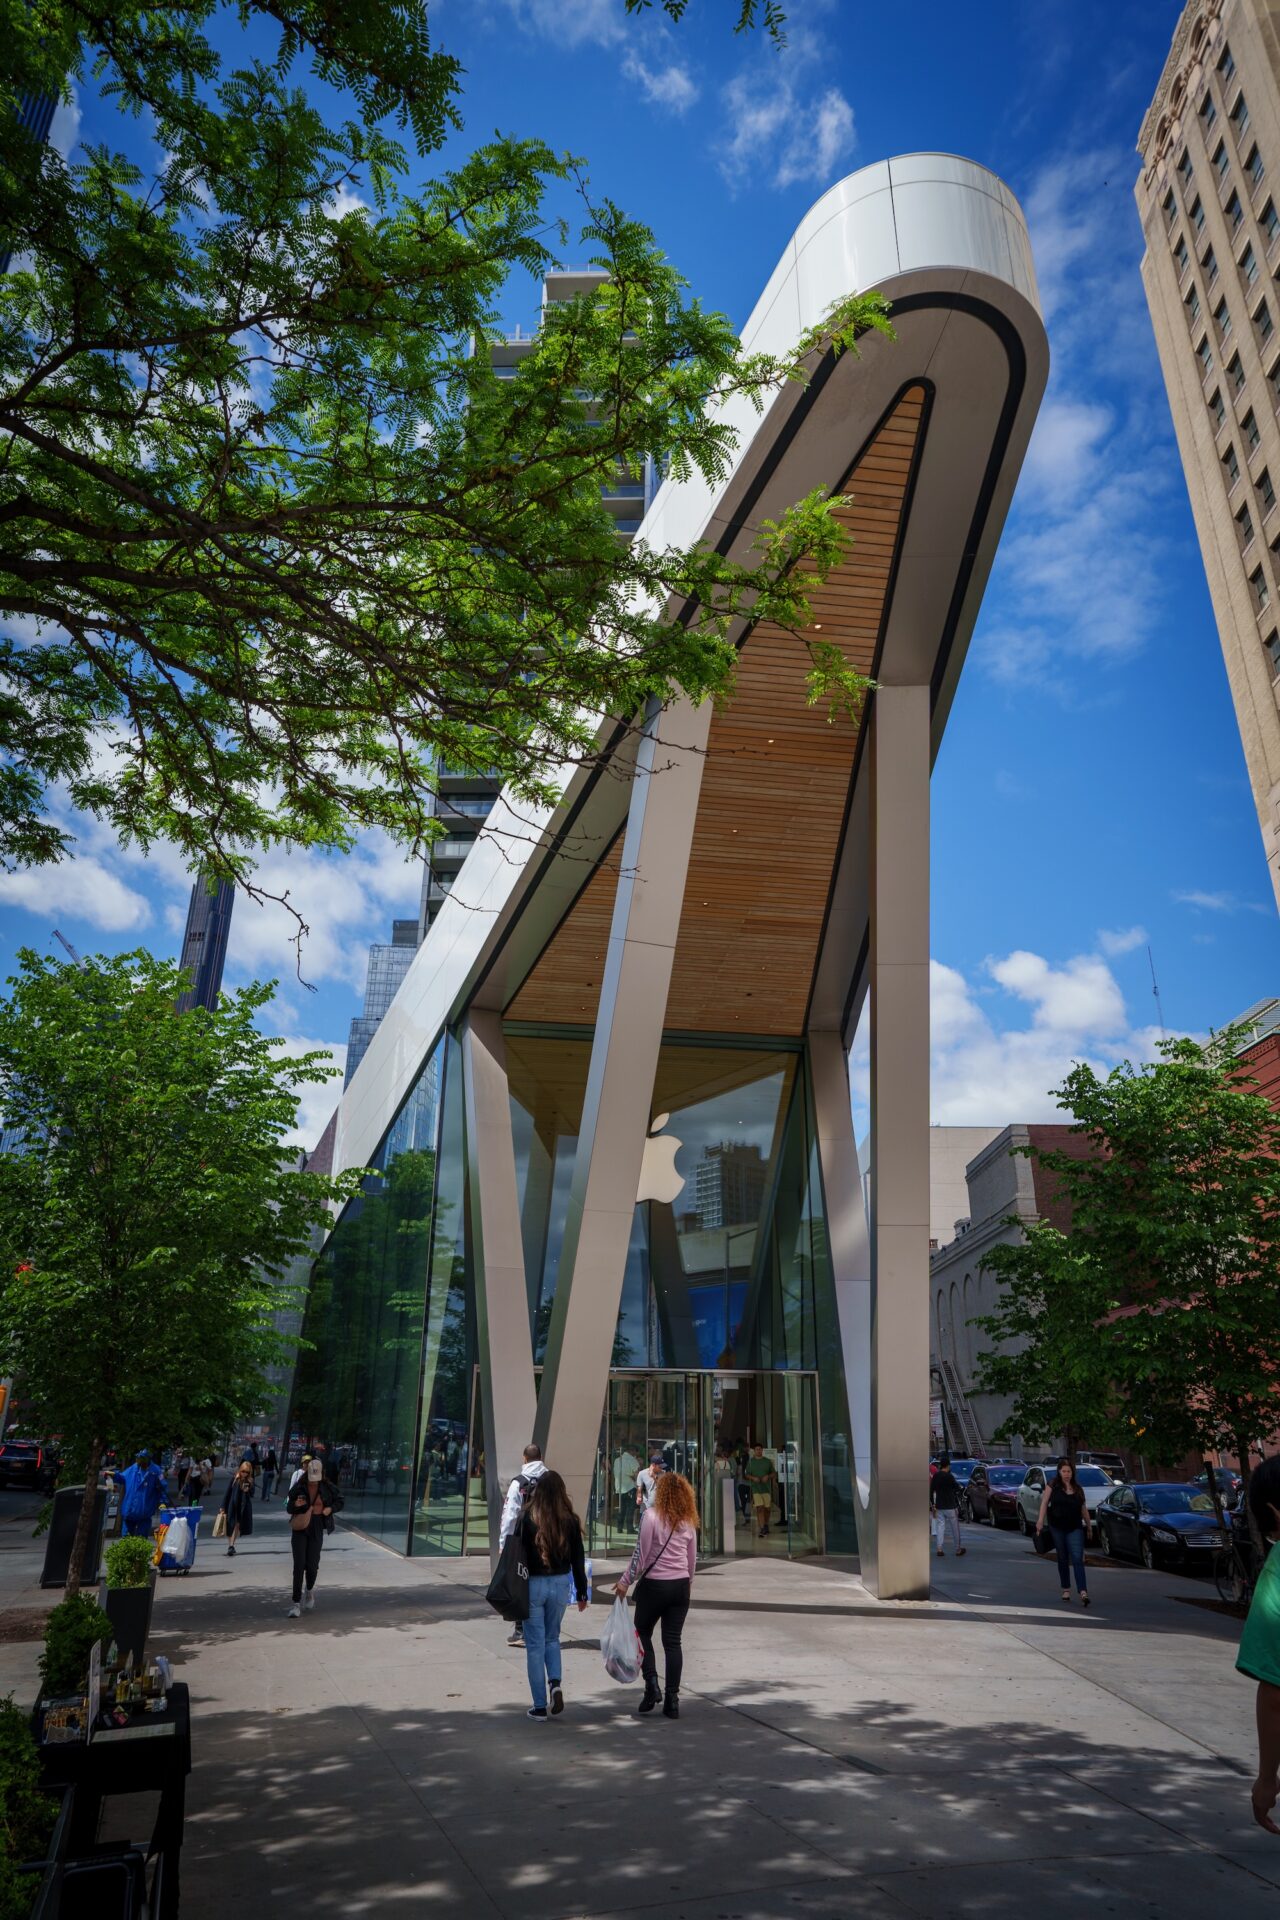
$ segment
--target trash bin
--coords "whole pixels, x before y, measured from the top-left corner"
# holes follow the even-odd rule
[[[54,1493],[52,1519],[46,1539],[45,1559],[41,1580],[41,1587],[65,1587],[72,1548],[81,1510],[84,1487],[61,1487]],[[92,1532],[81,1579],[83,1586],[95,1586],[99,1578],[99,1563],[107,1493],[101,1487],[97,1492]]]

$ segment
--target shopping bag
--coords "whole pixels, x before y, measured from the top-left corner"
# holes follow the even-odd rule
[[[592,1597],[593,1563],[591,1557],[586,1557],[585,1562],[586,1586],[585,1595],[578,1594],[572,1568],[568,1573],[567,1578],[568,1606],[574,1606],[580,1598],[585,1598],[589,1603]]]
[[[606,1670],[613,1678],[624,1684],[633,1684],[640,1675],[642,1654],[625,1597],[620,1595],[616,1598],[601,1639],[601,1649]]]
[[[933,1516],[931,1525],[934,1546],[939,1549],[943,1547],[945,1536],[945,1522],[941,1513],[937,1513]]]
[[[1034,1546],[1038,1555],[1047,1556],[1055,1551],[1055,1545],[1050,1530],[1046,1527],[1036,1529],[1034,1536]]]
[[[180,1564],[184,1564],[190,1555],[191,1547],[191,1534],[190,1525],[185,1516],[179,1515],[170,1524],[164,1536],[163,1551]]]
[[[225,1537],[227,1530],[226,1511],[220,1508],[213,1523],[212,1534],[213,1539],[220,1539]]]
[[[507,1540],[486,1593],[487,1602],[507,1621],[523,1621],[529,1618],[529,1574],[518,1527]]]

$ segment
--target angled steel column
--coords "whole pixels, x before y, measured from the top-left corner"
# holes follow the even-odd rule
[[[586,1515],[644,1149],[711,716],[710,701],[697,708],[682,699],[667,710],[651,702],[636,764],[559,1266],[535,1432],[548,1463],[563,1475],[578,1513]]]
[[[527,1290],[502,1022],[499,1013],[473,1008],[466,1017],[461,1033],[465,1108],[468,1182],[475,1279],[487,1505],[491,1555],[496,1555],[502,1500],[509,1481],[520,1469],[522,1449],[533,1437],[536,1404]]]
[[[883,686],[874,694],[871,714],[870,923],[871,1112],[870,1483],[862,1577],[881,1598],[927,1598],[930,1586],[927,1505],[929,1342],[929,843],[930,693],[927,686]]]

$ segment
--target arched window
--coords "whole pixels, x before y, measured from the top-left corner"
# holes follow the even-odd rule
[[[953,1281],[949,1288],[950,1335],[950,1357],[953,1365],[959,1374],[961,1365],[959,1338],[960,1298],[957,1284]]]
[[[974,1329],[969,1325],[974,1310],[972,1279],[967,1273],[963,1282],[963,1328],[961,1342],[963,1352],[965,1356],[965,1372],[966,1376],[972,1371],[974,1347]]]

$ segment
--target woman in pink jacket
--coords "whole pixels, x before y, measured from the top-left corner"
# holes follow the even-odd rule
[[[641,1583],[633,1621],[643,1649],[642,1671],[646,1690],[637,1711],[651,1713],[662,1700],[665,1717],[678,1718],[682,1661],[681,1634],[690,1604],[692,1580],[696,1565],[698,1513],[693,1488],[684,1476],[668,1471],[656,1479],[653,1504],[644,1511],[632,1560],[614,1591],[623,1596],[638,1579]],[[660,1624],[665,1666],[665,1700],[658,1686],[653,1643],[654,1628]]]

